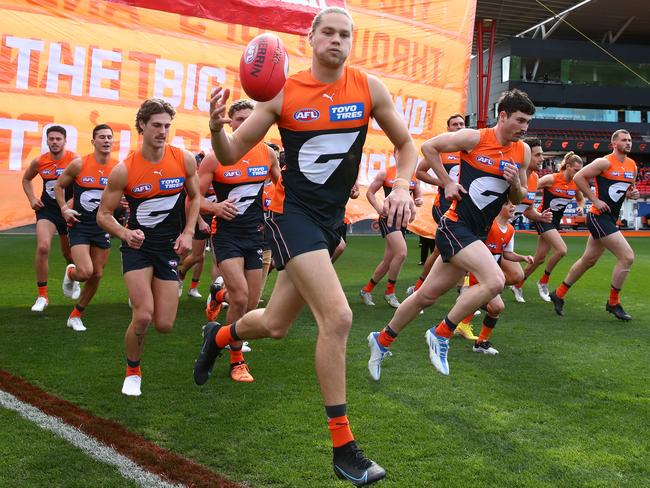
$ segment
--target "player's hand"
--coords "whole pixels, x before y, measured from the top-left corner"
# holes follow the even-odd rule
[[[142,245],[145,238],[144,233],[139,229],[129,230],[131,229],[126,229],[126,232],[124,240],[128,246],[134,249],[139,249]]]
[[[408,223],[414,220],[415,216],[415,206],[408,190],[395,187],[384,201],[381,214],[386,216],[388,226],[402,227],[406,227]]]
[[[533,264],[534,260],[534,257],[530,255],[525,255],[527,256],[523,256],[524,259],[527,264]]]
[[[352,199],[357,199],[359,196],[360,195],[359,186],[355,183],[352,187],[350,191],[350,195],[349,198]]]
[[[33,210],[38,210],[44,207],[44,205],[41,200],[42,199],[36,198],[30,202],[30,205]]]
[[[540,215],[541,215],[541,222],[547,223],[551,223],[553,218],[553,216],[552,212],[550,208],[546,208]]]
[[[183,232],[178,237],[176,240],[173,248],[175,252],[179,257],[183,257],[191,251],[192,247],[192,234]]]
[[[519,168],[512,162],[505,164],[503,171],[504,178],[507,182],[511,184],[515,182],[515,180],[519,178]]]
[[[463,186],[456,182],[452,181],[444,186],[445,196],[446,200],[458,200],[458,201],[462,200],[462,195],[467,193]]]
[[[627,191],[625,196],[629,199],[636,200],[640,197],[640,193],[636,186],[631,186]]]
[[[124,197],[120,199],[120,204],[124,209],[128,210],[129,206],[129,204],[126,198],[124,198]]]
[[[611,210],[609,206],[603,201],[599,199],[597,199],[591,203],[599,212],[611,212]]]
[[[214,215],[225,220],[229,221],[238,215],[239,212],[238,209],[234,203],[236,201],[234,198],[230,198],[222,202],[215,202],[213,206],[213,211]]]
[[[419,207],[423,205],[424,201],[422,197],[419,197],[414,199],[414,203],[416,207]]]
[[[585,214],[584,213],[583,208],[579,207],[576,207],[576,214],[581,216]]]
[[[207,234],[209,234],[211,231],[210,225],[201,217],[199,216],[197,220],[198,227],[200,232]]]
[[[230,89],[224,89],[221,87],[217,87],[211,92],[210,107],[210,115],[209,126],[211,132],[220,132],[223,128],[223,126],[231,121],[227,116],[227,108],[226,103],[230,94]]]
[[[76,218],[81,214],[75,210],[66,206],[62,208],[61,212],[63,217],[68,225],[69,226],[71,226],[80,221]]]

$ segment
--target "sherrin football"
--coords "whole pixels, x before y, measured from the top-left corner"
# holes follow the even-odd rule
[[[281,91],[287,78],[289,65],[288,55],[282,42],[275,34],[265,33],[253,38],[246,47],[241,57],[239,74],[242,87],[248,96],[254,100],[261,102],[271,100]]]

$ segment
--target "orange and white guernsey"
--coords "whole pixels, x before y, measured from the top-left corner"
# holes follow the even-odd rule
[[[608,205],[614,220],[618,219],[625,195],[630,186],[636,181],[637,167],[635,161],[630,158],[626,157],[622,164],[613,153],[604,157],[609,161],[609,166],[607,170],[601,173],[594,178],[596,196]],[[598,211],[592,204],[590,212],[597,215],[607,213]]]
[[[249,151],[235,165],[223,165],[218,163],[213,174],[212,184],[219,202],[232,198],[238,210],[238,214],[231,220],[217,218],[217,227],[219,232],[230,230],[234,231],[255,230],[264,223],[264,218],[262,206],[262,194],[264,183],[269,174],[271,163],[268,146],[261,141]]]
[[[80,213],[79,220],[81,224],[92,224],[96,225],[96,220],[97,210],[111,171],[117,163],[117,159],[110,159],[105,164],[101,164],[96,161],[94,154],[89,154],[82,159],[82,165],[81,170],[73,182],[74,209]]]
[[[397,178],[396,176],[397,170],[397,166],[391,166],[386,169],[386,175],[383,182],[384,196],[388,196],[391,192],[393,188],[394,183]],[[409,182],[409,190],[411,193],[414,191],[416,184],[416,178],[414,174],[412,178]]]
[[[462,221],[480,240],[485,240],[493,222],[507,199],[510,185],[503,177],[503,172],[507,164],[514,164],[521,169],[525,159],[524,145],[523,141],[516,141],[507,146],[502,146],[497,139],[493,128],[479,129],[480,139],[476,147],[469,153],[462,151],[459,172],[459,183],[469,192],[460,200],[454,200],[444,216],[453,221]]]
[[[558,227],[566,208],[573,198],[575,199],[578,189],[574,181],[566,181],[563,170],[553,174],[553,180],[550,186],[543,188],[542,201],[538,208],[540,213],[549,208],[552,213],[552,222]]]
[[[55,183],[58,178],[64,171],[70,162],[78,156],[73,152],[65,150],[60,160],[54,160],[50,151],[40,155],[37,161],[37,170],[43,181],[41,200],[46,209],[53,210],[56,214],[60,213],[60,209],[56,201],[54,190]],[[65,191],[65,197],[66,201],[72,197],[72,188],[69,186]]]
[[[460,160],[460,152],[455,152],[451,153],[440,153],[441,162],[452,180],[458,181],[458,175]],[[440,211],[444,214],[448,210],[451,205],[451,201],[445,199],[444,186],[439,187],[432,206],[440,207]]]
[[[186,169],[183,150],[170,145],[165,145],[164,157],[157,163],[146,160],[140,151],[131,152],[123,162],[128,174],[128,179],[124,194],[129,204],[130,211],[128,225],[129,229],[141,229],[146,236],[142,247],[150,249],[167,245],[174,242],[182,230],[184,219],[184,198],[181,197],[186,177]]]
[[[527,190],[526,194],[520,203],[515,206],[514,217],[519,217],[530,206],[534,204],[539,177],[538,173],[534,171],[528,176],[527,185]]]
[[[276,213],[299,212],[308,215],[320,225],[334,229],[343,221],[345,205],[357,176],[372,109],[372,100],[366,75],[358,69],[346,66],[339,81],[327,84],[316,80],[309,70],[299,72],[288,79],[284,87],[283,103],[280,116],[277,122],[285,152],[285,164],[269,209]]]

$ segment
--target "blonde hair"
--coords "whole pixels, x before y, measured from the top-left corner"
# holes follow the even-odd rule
[[[340,7],[336,7],[328,7],[320,11],[313,19],[311,28],[310,32],[313,33],[321,22],[323,16],[327,14],[334,13],[345,15],[349,18],[352,25],[352,30],[354,30],[354,25],[353,20],[350,14],[346,9]]]
[[[574,151],[569,151],[564,157],[560,166],[559,171],[563,171],[566,169],[568,165],[576,163],[583,164],[583,161],[581,157],[573,152]]]

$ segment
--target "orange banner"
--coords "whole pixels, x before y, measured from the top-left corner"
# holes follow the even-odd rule
[[[2,36],[0,42],[0,175],[0,230],[36,221],[20,187],[21,174],[32,159],[47,150],[43,131],[51,124],[63,125],[68,130],[67,149],[83,154],[91,152],[91,130],[96,124],[107,123],[115,129],[116,157],[123,158],[139,141],[133,125],[136,109],[144,99],[154,96],[167,99],[179,113],[172,126],[171,143],[193,151],[210,148],[207,120],[210,89],[220,84],[233,88],[232,100],[243,97],[238,77],[239,58],[246,43],[260,33],[260,29],[124,5],[100,0],[0,0]],[[355,22],[355,39],[349,62],[378,76],[385,82],[417,145],[444,129],[447,116],[464,109],[475,6],[475,2],[399,0],[387,1],[381,9],[368,0],[354,0],[346,2]],[[374,122],[368,135],[360,170],[360,183],[366,185],[391,162],[392,146]],[[290,55],[290,73],[309,67],[310,51],[305,36],[280,33]],[[266,139],[280,144],[278,129],[273,128]]]

